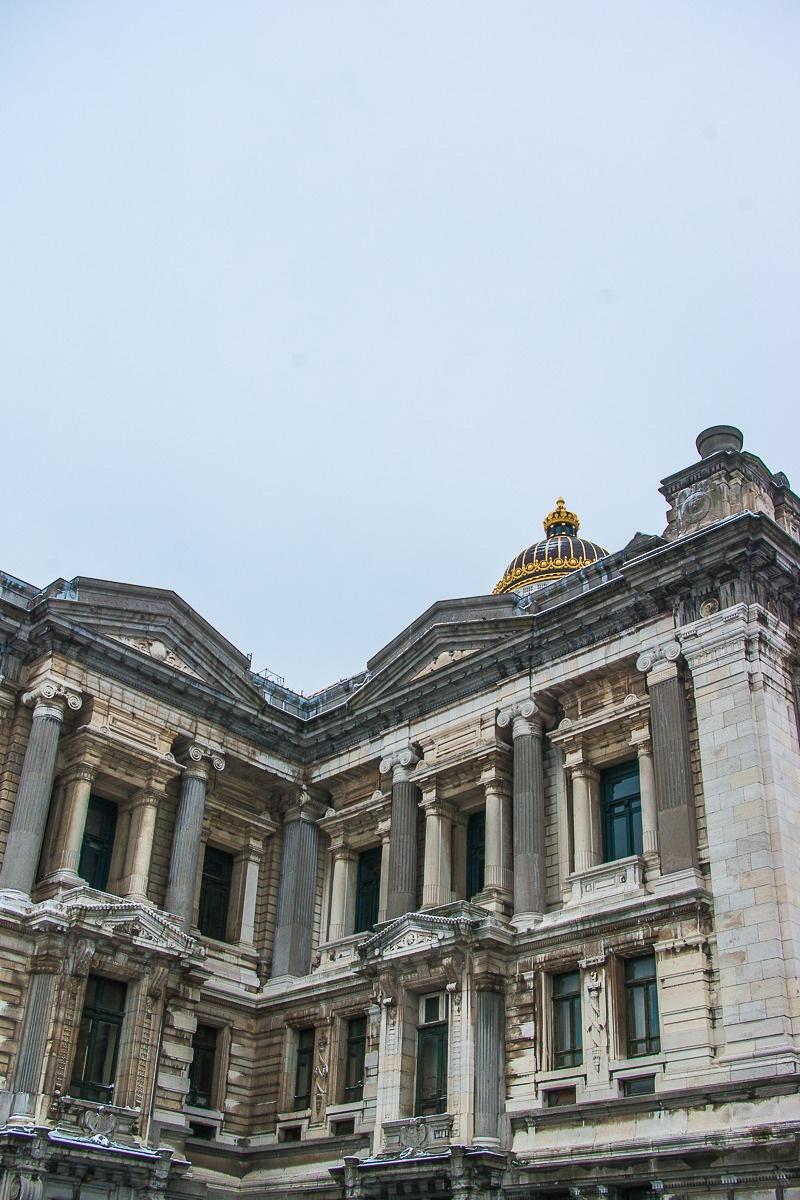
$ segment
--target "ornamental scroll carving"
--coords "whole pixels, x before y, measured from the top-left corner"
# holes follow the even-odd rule
[[[45,706],[52,703],[58,706],[59,702],[65,704],[71,711],[78,711],[82,705],[82,695],[80,691],[63,682],[48,676],[22,695],[23,703],[27,706]]]
[[[108,635],[111,639],[142,654],[196,679],[201,679],[200,675],[183,660],[163,641],[142,636]]]
[[[648,673],[653,667],[663,663],[673,663],[677,661],[682,652],[680,644],[676,641],[672,640],[644,652],[638,658],[636,664],[637,670],[643,673]]]

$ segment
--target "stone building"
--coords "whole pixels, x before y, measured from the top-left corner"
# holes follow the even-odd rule
[[[577,517],[560,502],[546,520],[547,536],[516,557],[491,595],[437,603],[379,652],[362,673],[308,699],[250,671],[250,662],[174,593],[81,577],[40,589],[0,574],[0,1194],[3,1200],[241,1200],[250,1197],[382,1198],[691,1197],[744,1200],[800,1197],[800,1005],[798,653],[800,499],[727,426],[700,435],[700,460],[662,481],[669,518],[664,536],[638,534],[616,553],[579,538]]]

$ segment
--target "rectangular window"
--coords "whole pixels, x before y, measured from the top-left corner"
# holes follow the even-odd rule
[[[638,760],[610,768],[601,772],[601,802],[603,834],[604,861],[608,862],[633,855],[643,854],[641,804]]]
[[[96,796],[90,796],[79,863],[78,874],[93,888],[104,892],[107,886],[117,821],[117,806],[111,802]]]
[[[660,1036],[655,956],[650,956],[626,960],[624,973],[627,1034],[627,1053],[630,1058],[660,1053]]]
[[[426,1116],[446,1112],[447,1104],[448,1026],[446,1015],[446,1002],[444,993],[420,997],[420,1022],[417,1035],[417,1059],[416,1116]]]
[[[632,1097],[651,1094],[655,1093],[655,1076],[650,1075],[631,1078],[624,1080],[622,1084],[623,1096],[628,1097]]]
[[[204,936],[222,941],[226,940],[227,928],[233,869],[233,857],[229,854],[210,846],[206,846],[201,880],[198,919],[198,928]]]
[[[105,1104],[112,1104],[118,1052],[125,1007],[126,985],[114,981],[89,975],[69,1090],[73,1097]]]
[[[347,1026],[345,1053],[345,1077],[343,1093],[344,1102],[358,1101],[363,1098],[364,1072],[366,1046],[367,1026],[366,1017],[357,1017],[348,1021]]]
[[[485,858],[485,811],[480,811],[469,815],[467,826],[467,870],[466,897],[469,901],[484,888]]]
[[[371,930],[377,922],[378,918],[382,849],[378,847],[362,852],[358,857],[356,894],[355,933]]]
[[[581,979],[579,970],[554,976],[552,982],[553,1028],[553,1068],[558,1069],[577,1066],[582,1063],[582,1028]]]
[[[193,1058],[189,1068],[189,1090],[186,1102],[193,1107],[208,1109],[215,1109],[214,1096],[214,1082],[218,1035],[217,1027],[198,1025],[192,1040]]]
[[[300,1111],[310,1108],[313,1076],[313,1062],[315,1038],[315,1031],[313,1027],[300,1030],[298,1036],[293,1105],[293,1111]]]

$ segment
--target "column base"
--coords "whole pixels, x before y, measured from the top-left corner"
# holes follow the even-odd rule
[[[513,897],[510,890],[496,886],[489,885],[485,887],[471,899],[471,903],[478,905],[483,908],[498,915],[510,917],[513,911]]]
[[[515,913],[511,918],[511,926],[517,932],[522,933],[531,931],[541,925],[544,919],[544,913],[534,912]]]
[[[477,1149],[496,1150],[501,1147],[501,1139],[497,1137],[481,1136],[473,1136],[472,1146]]]

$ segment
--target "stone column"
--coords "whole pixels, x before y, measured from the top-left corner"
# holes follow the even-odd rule
[[[452,902],[454,898],[452,888],[452,832],[451,809],[436,797],[435,785],[433,790],[425,794],[420,806],[425,814],[425,842],[422,908],[438,907]]]
[[[132,799],[131,824],[124,868],[125,886],[124,894],[127,899],[143,903],[148,903],[147,892],[158,805],[164,802],[164,791],[150,786],[135,793]]]
[[[504,727],[511,724],[513,741],[513,858],[514,916],[541,916],[546,908],[545,889],[546,878],[545,841],[544,783],[542,751],[543,722],[544,714],[532,699],[504,710],[498,715],[498,725]]]
[[[41,1089],[44,1067],[51,1025],[54,1015],[58,980],[63,961],[64,947],[61,938],[47,938],[38,945],[30,967],[30,977],[19,1038],[18,1048],[9,1091],[14,1093],[8,1125],[28,1124],[35,1116],[36,1098]]]
[[[34,706],[33,721],[25,754],[0,877],[0,890],[14,890],[29,897],[35,879],[55,773],[59,738],[66,707],[76,712],[81,706],[82,698],[79,692],[50,678],[23,696],[23,703]]]
[[[572,791],[574,852],[574,871],[578,874],[598,864],[602,859],[600,840],[597,797],[597,789],[599,781],[599,771],[587,761],[580,761],[569,765],[571,774]]]
[[[382,760],[380,764],[380,774],[392,774],[391,832],[389,852],[386,913],[386,920],[393,920],[416,908],[417,843],[417,789],[410,777],[411,773],[419,758],[414,749],[409,747]]]
[[[499,1123],[505,1096],[505,1004],[502,983],[496,980],[478,979],[476,983],[475,1103],[475,1132],[473,1141],[476,1146],[495,1147],[500,1145]]]
[[[251,840],[242,852],[240,863],[242,874],[242,890],[241,919],[239,935],[239,943],[249,948],[255,946],[255,924],[259,877],[263,853],[261,844]]]
[[[510,911],[514,876],[512,868],[511,801],[509,790],[502,780],[492,779],[484,781],[486,833],[484,888],[487,903],[494,911],[503,912]]]
[[[634,730],[630,743],[636,750],[638,758],[640,787],[643,849],[645,856],[658,857],[658,822],[653,759],[649,728]]]
[[[69,766],[62,776],[65,787],[63,804],[56,843],[52,858],[53,870],[47,874],[47,882],[57,883],[63,886],[77,886],[83,882],[78,873],[79,864],[92,785],[96,774],[96,765],[85,761]]]
[[[347,845],[341,843],[332,848],[333,864],[333,872],[328,941],[335,941],[352,933],[354,925],[356,878],[358,855]]]
[[[681,652],[678,642],[671,642],[657,650],[640,655],[636,667],[647,674],[649,695],[658,832],[662,875],[698,867],[696,822],[689,743],[688,717],[683,683],[676,661]]]
[[[273,978],[282,975],[302,976],[308,974],[311,957],[319,846],[319,829],[316,821],[323,815],[324,806],[314,801],[303,788],[297,801],[285,814],[276,929],[271,974]]]
[[[192,921],[197,877],[199,868],[206,790],[211,769],[219,771],[224,769],[224,758],[221,752],[202,745],[192,745],[189,750],[189,760],[181,777],[181,791],[173,840],[168,885],[163,907],[178,918],[187,931]]]

